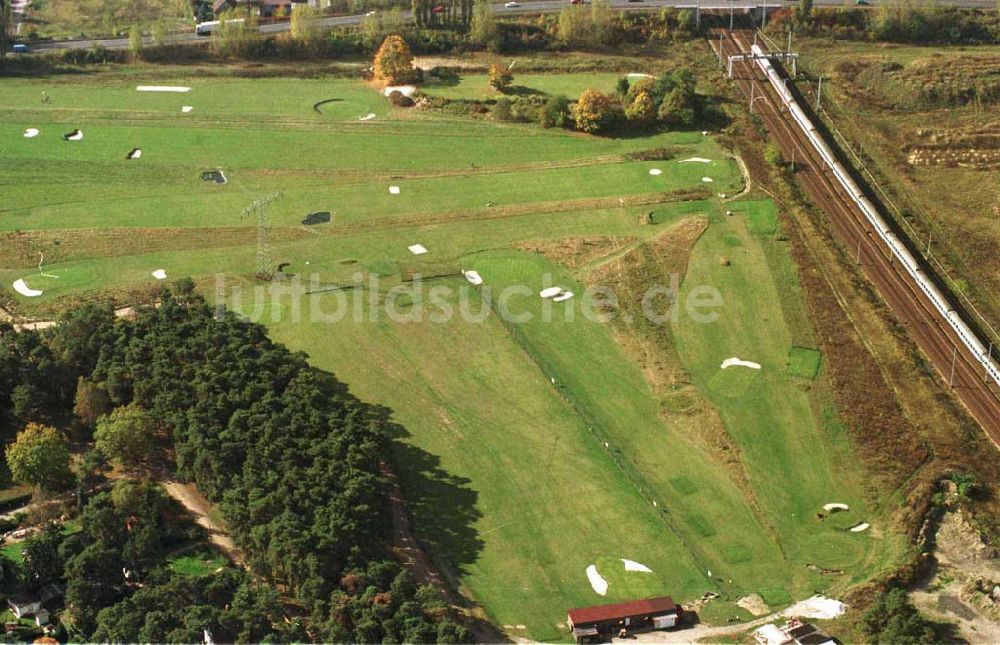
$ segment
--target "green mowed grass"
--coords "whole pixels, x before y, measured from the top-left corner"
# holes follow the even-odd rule
[[[177,556],[169,559],[168,566],[174,571],[181,574],[194,577],[213,574],[220,568],[226,565],[227,561],[226,558],[216,553],[208,551],[200,551],[196,553]]]
[[[758,236],[752,229],[751,218],[716,217],[695,248],[681,295],[703,285],[718,291],[724,303],[715,321],[699,322],[683,315],[674,328],[682,360],[697,384],[719,412],[728,431],[741,449],[744,464],[767,523],[776,531],[787,558],[787,588],[796,598],[807,591],[809,584],[822,584],[804,570],[805,563],[827,568],[850,569],[875,564],[871,540],[816,521],[815,516],[823,504],[834,501],[849,503],[853,511],[865,514],[866,504],[861,485],[863,475],[840,436],[828,435],[814,410],[816,403],[786,372],[785,363],[794,338],[808,337],[808,329],[800,328],[805,318],[793,275],[774,271],[771,267],[791,264],[787,246]],[[732,266],[723,266],[716,260],[732,235],[740,240],[743,253],[732,254]],[[763,364],[760,371],[738,366],[720,370],[720,363],[731,356]],[[739,203],[727,207],[739,212]]]
[[[150,113],[175,116],[178,123],[229,120],[235,115],[265,118],[278,115],[282,118],[295,117],[331,121],[354,121],[373,112],[381,119],[391,113],[391,107],[376,90],[361,83],[345,80],[287,78],[229,79],[158,78],[147,81],[139,77],[122,80],[113,78],[102,82],[75,82],[64,77],[33,80],[5,79],[0,105],[5,111],[19,111],[35,109],[49,113],[71,111],[83,117],[88,113],[119,112],[126,116],[136,113]],[[185,93],[136,91],[138,85],[191,87],[191,91]],[[194,109],[188,113],[181,113],[181,106],[190,106]],[[48,95],[49,103],[42,103],[42,91]],[[317,113],[314,105],[324,100]],[[248,91],[252,96],[239,96]]]
[[[353,316],[334,325],[273,324],[274,336],[310,353],[312,362],[337,371],[357,395],[395,409],[394,420],[407,430],[396,452],[421,539],[448,562],[500,625],[526,624],[533,639],[565,638],[563,622],[566,608],[635,597],[633,593],[670,593],[693,598],[711,587],[657,511],[622,479],[606,451],[492,314],[477,323],[456,318],[440,325],[390,321],[352,323]],[[655,571],[640,584],[630,579],[611,579],[608,597],[597,596],[584,573],[589,565],[621,557],[639,560]],[[478,303],[468,306],[471,312],[482,311]]]
[[[59,244],[46,247],[46,278],[31,264],[0,267],[0,289],[21,278],[45,294],[35,300],[14,296],[26,311],[98,292],[155,284],[150,271],[198,278],[208,297],[268,326],[275,338],[337,374],[357,397],[391,409],[399,473],[420,537],[452,580],[467,587],[499,625],[527,625],[518,636],[564,640],[566,608],[666,593],[687,601],[714,589],[733,599],[744,593],[778,589],[797,599],[831,583],[804,565],[842,569],[852,581],[881,565],[896,543],[847,532],[845,522],[878,519],[867,511],[843,432],[816,420],[816,400],[784,368],[791,348],[813,345],[790,256],[772,237],[778,222],[769,201],[720,205],[715,199],[616,208],[617,198],[704,186],[712,192],[733,192],[740,184],[738,169],[711,138],[687,131],[618,140],[393,109],[372,89],[356,81],[224,80],[149,82],[193,86],[191,94],[139,94],[130,81],[15,80],[0,98],[0,181],[7,189],[0,207],[0,232],[49,228],[68,248],[91,228],[117,235],[126,227],[185,227],[205,237],[205,248],[181,250],[155,246],[158,233],[149,231],[150,248],[104,257],[60,256]],[[580,275],[544,257],[516,250],[517,243],[580,236],[651,237],[693,212],[711,215],[711,226],[695,248],[681,298],[700,285],[716,286],[724,298],[717,322],[696,325],[683,315],[670,331],[694,383],[714,406],[740,448],[758,505],[749,500],[682,410],[665,410],[636,364],[619,347],[606,324],[587,318]],[[266,286],[252,282],[254,244],[214,242],[213,227],[254,225],[238,216],[249,201],[280,189],[285,196],[270,207],[272,257],[299,277]],[[401,317],[388,318],[384,306],[405,275],[456,275],[460,269],[478,269],[487,283],[477,290],[458,277],[426,279],[421,290],[392,298]],[[518,76],[516,83],[549,93],[569,93],[616,75]],[[510,327],[477,298],[517,284],[525,288],[504,302],[533,319]],[[628,161],[629,152],[683,145],[675,160],[655,162]],[[536,292],[551,283],[572,289],[578,296],[562,304],[541,300]],[[440,308],[428,290],[447,287],[443,302],[459,314],[437,323],[426,317]],[[585,572],[594,563],[610,583],[606,598],[593,592]],[[205,168],[224,168],[231,183],[215,187],[198,179]],[[849,502],[852,513],[815,519],[823,502]],[[762,371],[718,367],[730,355],[763,363]],[[332,223],[303,228],[301,218],[318,209],[333,212]],[[199,555],[173,563],[195,574],[211,565]],[[479,92],[482,78],[466,77],[449,90]],[[644,563],[653,573],[624,572],[621,557]],[[58,136],[77,126],[86,132],[82,142],[63,142]],[[553,211],[552,203],[590,199],[572,211]],[[301,292],[357,283],[358,289],[306,295]],[[123,156],[134,145],[143,148],[142,160],[127,163]],[[24,127],[40,127],[42,135],[29,141],[20,135]],[[406,249],[416,242],[430,250],[418,258]],[[714,160],[709,164],[679,162],[690,155]],[[639,215],[651,212],[654,225],[639,226]],[[54,97],[47,107],[39,102],[41,88]],[[339,97],[317,114],[313,103]],[[369,111],[378,115],[370,124],[355,121]],[[747,216],[726,218],[724,207]]]

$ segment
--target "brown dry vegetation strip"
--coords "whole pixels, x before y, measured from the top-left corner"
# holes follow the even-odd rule
[[[45,230],[0,233],[0,269],[11,269],[37,265],[40,251],[46,253],[50,262],[64,262],[91,258],[136,255],[159,252],[252,245],[256,240],[257,232],[255,227],[181,228],[133,228]],[[310,233],[298,228],[278,228],[271,233],[272,241],[281,242],[307,238]]]
[[[687,425],[697,430],[697,438],[724,468],[759,517],[764,517],[743,464],[739,447],[731,438],[717,412],[690,383],[689,378],[682,365],[670,326],[650,322],[643,312],[643,297],[654,286],[678,283],[686,272],[692,248],[709,225],[705,216],[691,216],[683,219],[662,233],[599,265],[587,274],[588,287],[606,287],[619,296],[617,310],[612,327],[613,337],[631,359],[640,366],[653,394],[660,399],[661,416],[680,414],[685,416]],[[569,263],[580,266],[595,254],[591,248],[581,246],[583,252]],[[621,246],[609,242],[603,255],[613,254]]]
[[[637,238],[633,236],[572,236],[558,239],[532,240],[521,242],[515,245],[516,249],[539,254],[565,266],[571,270],[575,270],[596,260],[607,257],[635,244]]]
[[[447,212],[435,211],[415,214],[389,220],[382,219],[365,222],[355,222],[333,225],[324,229],[330,234],[348,234],[368,232],[377,230],[406,228],[463,221],[501,219],[552,213],[605,209],[708,199],[712,193],[704,188],[696,188],[628,196],[623,198],[615,197],[535,202]]]

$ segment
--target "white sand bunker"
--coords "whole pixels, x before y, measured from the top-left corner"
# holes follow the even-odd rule
[[[18,279],[12,284],[13,289],[25,297],[37,297],[42,295],[43,291],[30,288],[23,279]]]
[[[193,110],[193,106],[182,106],[181,109],[182,113],[189,113]]]
[[[638,562],[627,559],[622,558],[621,560],[624,565],[625,571],[633,572],[652,573],[652,570],[646,566]]]
[[[601,576],[597,570],[596,565],[591,565],[587,567],[586,572],[590,583],[595,592],[602,596],[606,595],[608,588],[608,582]]]
[[[575,295],[570,291],[564,291],[552,298],[553,302],[562,302],[571,298]]]
[[[71,141],[79,141],[83,139],[83,133],[80,129],[76,129],[71,132],[66,134],[63,136],[64,140]]]
[[[397,86],[389,86],[384,89],[384,95],[388,97],[393,92],[397,91],[406,96],[411,97],[417,90],[416,86],[410,85],[401,85]]]
[[[710,159],[699,157],[691,157],[691,158],[680,160],[679,163],[711,163]]]
[[[710,177],[702,177],[702,182],[709,183],[713,182],[714,180]]]
[[[839,511],[845,511],[849,510],[849,505],[842,503],[828,503],[823,505],[823,509],[828,512]]]
[[[800,617],[830,620],[844,613],[846,607],[842,602],[819,595],[817,595],[805,600],[794,604],[783,611],[780,615],[791,617]]]
[[[761,369],[761,365],[755,362],[742,360],[737,357],[732,357],[724,360],[721,365],[721,369],[726,369],[733,366],[740,366],[758,370]]]
[[[480,285],[483,283],[483,279],[480,274],[476,271],[472,270],[464,270],[463,274],[466,280],[470,283],[474,285]]]
[[[389,193],[395,195],[401,194],[400,193],[400,188],[397,186],[389,186]]]
[[[126,159],[128,160],[132,160],[141,158],[142,152],[140,148],[134,148],[127,154]]]
[[[159,280],[163,280],[167,278],[166,270],[162,269],[158,269],[151,272],[151,274],[155,279]]]
[[[419,255],[426,254],[428,251],[423,245],[419,244],[414,244],[409,246],[408,245],[408,250],[414,255]]]
[[[552,298],[558,295],[563,292],[563,288],[556,286],[550,287],[544,289],[539,292],[539,296],[544,299],[548,298]]]
[[[35,128],[27,128],[24,132],[24,138],[33,138],[39,135],[39,130]]]
[[[866,522],[862,522],[848,529],[851,532],[862,532],[870,528],[870,524]]]
[[[376,118],[376,114],[374,113],[370,113],[362,117],[359,117],[359,121],[368,121],[372,120]]]
[[[657,176],[662,174],[662,170],[658,168],[653,168],[649,170],[649,174],[653,176]]]
[[[178,86],[137,86],[135,90],[145,92],[173,92],[184,93],[192,91],[190,87]]]

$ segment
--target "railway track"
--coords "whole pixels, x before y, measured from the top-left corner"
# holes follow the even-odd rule
[[[796,175],[802,187],[815,205],[827,213],[834,235],[848,248],[858,248],[862,271],[940,374],[946,386],[950,381],[957,396],[995,444],[1000,447],[1000,390],[993,381],[984,379],[984,369],[972,357],[953,329],[947,324],[912,279],[893,258],[872,230],[866,218],[823,161],[804,133],[785,110],[782,102],[757,66],[749,60],[732,64],[734,81],[747,99],[753,96],[751,110],[762,119],[773,140],[785,157],[795,159]],[[749,53],[753,38],[753,30],[728,30],[712,29],[712,47],[722,48],[722,56]]]

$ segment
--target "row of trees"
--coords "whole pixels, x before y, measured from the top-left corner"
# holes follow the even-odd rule
[[[594,89],[586,90],[570,108],[570,115],[577,129],[591,133],[598,133],[614,127],[624,121],[637,126],[648,126],[656,124],[675,127],[689,127],[700,117],[699,103],[695,91],[695,78],[689,70],[680,69],[655,79],[645,78],[631,84],[626,76],[619,79],[615,96],[606,94]]]

